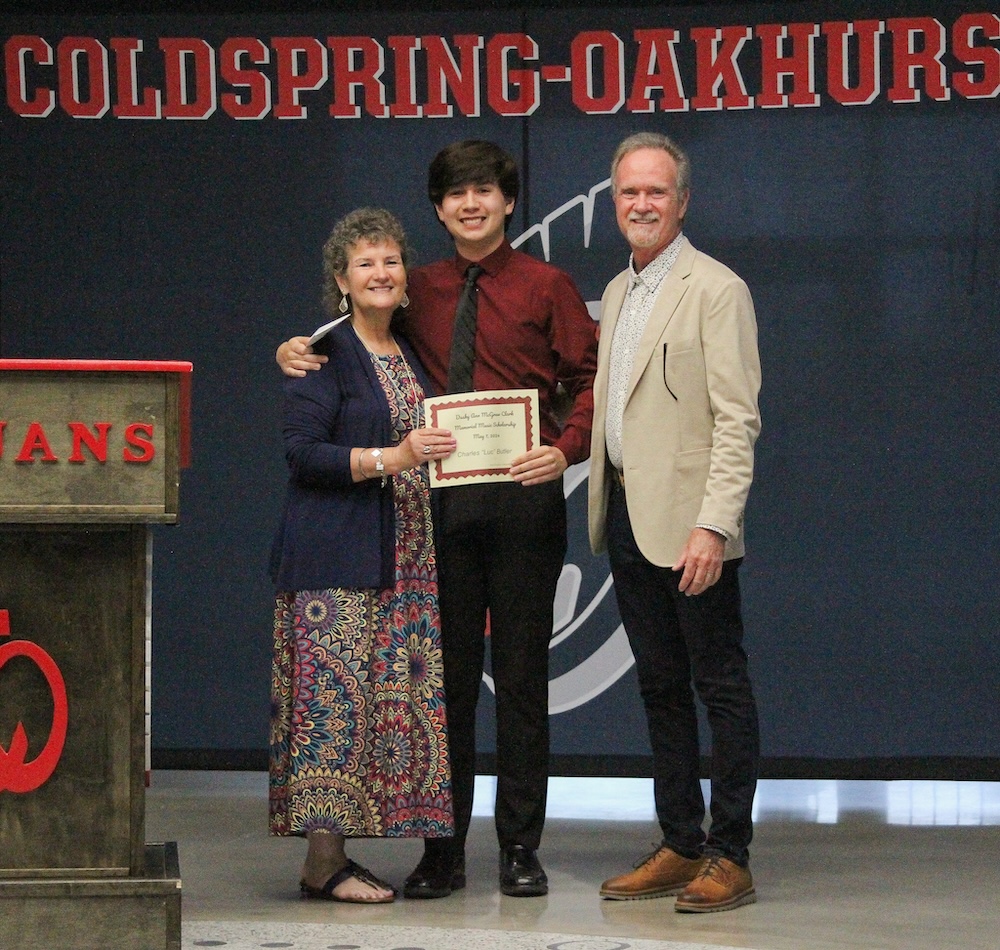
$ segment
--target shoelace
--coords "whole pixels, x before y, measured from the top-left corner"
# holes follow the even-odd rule
[[[721,858],[718,856],[710,856],[708,860],[700,868],[696,877],[714,878],[723,875],[724,870],[721,864]]]
[[[634,866],[635,870],[644,866],[655,858],[663,850],[663,846],[661,846],[656,848],[651,852],[639,860]]]

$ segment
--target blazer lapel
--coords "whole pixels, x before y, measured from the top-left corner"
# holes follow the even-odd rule
[[[638,344],[632,372],[626,396],[626,402],[631,396],[651,358],[656,347],[687,289],[687,279],[690,274],[695,257],[695,251],[689,241],[685,240],[675,263],[661,283],[646,326]]]

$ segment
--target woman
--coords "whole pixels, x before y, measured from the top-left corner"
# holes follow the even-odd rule
[[[324,247],[324,303],[336,319],[315,347],[329,358],[321,371],[285,381],[284,440],[290,475],[286,507],[273,548],[271,570],[277,588],[271,718],[270,833],[305,836],[309,842],[300,885],[303,896],[355,903],[392,902],[395,889],[345,856],[345,837],[448,837],[453,831],[435,559],[425,463],[451,454],[456,444],[449,431],[422,426],[422,399],[430,385],[406,341],[392,333],[391,317],[406,304],[406,236],[388,211],[360,208],[338,222]]]

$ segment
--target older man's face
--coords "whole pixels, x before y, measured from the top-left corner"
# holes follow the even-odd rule
[[[672,156],[664,150],[655,148],[641,148],[625,155],[620,161],[616,171],[614,200],[618,225],[631,247],[637,266],[643,267],[657,256],[680,232],[688,201],[688,195],[679,196],[677,190],[677,166]]]

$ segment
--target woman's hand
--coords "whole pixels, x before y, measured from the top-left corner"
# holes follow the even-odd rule
[[[449,430],[437,428],[425,427],[409,431],[404,439],[393,449],[394,453],[393,465],[394,473],[413,468],[428,462],[446,458],[455,451],[457,442]]]

